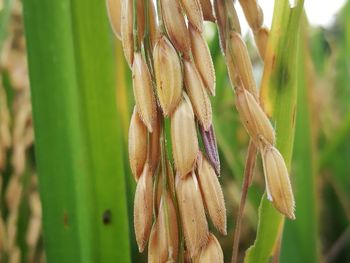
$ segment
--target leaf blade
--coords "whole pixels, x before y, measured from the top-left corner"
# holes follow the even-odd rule
[[[108,27],[103,3],[95,1],[34,1],[23,1],[25,20],[36,142],[36,153],[40,190],[43,206],[44,241],[48,260],[52,262],[94,262],[98,261],[109,262],[119,260],[130,262],[129,242],[123,167],[120,150],[120,135],[112,75],[111,51]],[[111,217],[106,224],[106,211]],[[94,26],[90,28],[92,17]]]

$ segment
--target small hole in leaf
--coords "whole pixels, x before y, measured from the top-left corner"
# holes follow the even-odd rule
[[[110,224],[111,220],[111,212],[108,208],[107,210],[105,210],[102,216],[102,221],[104,225],[106,225]]]

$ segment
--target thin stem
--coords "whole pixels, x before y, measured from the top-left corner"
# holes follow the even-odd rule
[[[251,182],[256,161],[257,151],[257,149],[252,140],[250,140],[247,153],[246,165],[245,166],[244,178],[240,203],[238,212],[236,220],[236,224],[235,228],[233,245],[233,249],[231,261],[232,263],[236,263],[238,258],[238,252],[240,237],[242,220],[243,218],[243,214],[247,196],[249,186],[250,186]]]

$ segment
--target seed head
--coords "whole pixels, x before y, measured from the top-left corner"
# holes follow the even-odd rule
[[[154,47],[156,42],[159,37],[159,30],[157,22],[156,13],[154,3],[153,1],[149,1],[148,3],[149,7],[149,29],[151,44],[151,48],[153,48]]]
[[[172,0],[161,0],[161,11],[166,29],[170,39],[175,48],[184,55],[184,57],[188,58],[190,53],[190,43],[188,30],[185,21],[182,11],[181,7],[178,1]]]
[[[138,40],[139,46],[143,40],[145,31],[145,1],[136,1],[137,22],[137,26]]]
[[[187,249],[189,250],[191,257],[194,257],[206,243],[208,238],[208,226],[207,221],[205,216],[205,212],[201,195],[198,183],[194,171],[183,178],[177,176],[176,189],[183,230]]]
[[[201,135],[206,154],[207,154],[208,159],[215,171],[218,176],[220,175],[220,162],[216,138],[213,126],[212,124],[209,128],[207,132],[202,125],[199,125]]]
[[[201,251],[194,261],[196,263],[211,263],[215,262],[218,263],[222,263],[224,262],[224,258],[222,249],[219,242],[218,241],[215,236],[211,233],[209,235],[208,242],[204,248]]]
[[[130,165],[131,169],[136,181],[137,181],[144,167],[147,155],[147,130],[145,126],[139,117],[135,106],[134,110],[131,118],[129,130],[128,148]]]
[[[216,20],[213,12],[213,8],[210,0],[201,0],[199,1],[200,3],[202,12],[204,20],[208,21],[215,22],[215,19]]]
[[[261,7],[258,5],[257,0],[241,0],[239,1],[249,25],[253,30],[254,31],[258,30],[262,25],[263,23],[263,13]]]
[[[121,12],[121,37],[123,49],[126,60],[130,67],[133,65],[133,58],[134,54],[133,43],[133,0],[120,0],[122,1]]]
[[[227,18],[225,10],[225,0],[215,0],[213,1],[214,5],[215,15],[218,27],[220,41],[220,45],[222,53],[225,54],[226,52],[226,34],[225,30],[226,28]]]
[[[266,185],[266,190],[268,198],[272,202],[276,209],[286,216],[291,219],[295,219],[294,210],[295,205],[294,198],[289,178],[288,171],[286,167],[285,162],[282,156],[277,149],[272,146],[266,146],[262,151],[262,157],[265,177]]]
[[[197,162],[198,170],[197,168],[198,179],[204,203],[210,217],[214,225],[221,233],[225,235],[227,234],[226,227],[226,210],[222,190],[219,182],[214,170],[206,158],[200,154]]]
[[[228,44],[228,56],[231,56],[232,61],[234,64],[237,73],[245,89],[249,90],[250,93],[254,95],[255,98],[258,98],[257,93],[256,85],[254,79],[252,66],[246,45],[239,34],[235,32],[230,32],[229,36],[230,38]]]
[[[121,1],[123,0],[107,0],[106,3],[107,7],[107,11],[110,23],[113,31],[116,37],[120,40],[121,40]]]
[[[172,198],[168,192],[165,192],[162,196],[159,209],[159,213],[156,222],[153,224],[151,232],[149,241],[148,254],[148,262],[156,263],[161,262],[177,262],[179,244],[178,243],[178,225],[176,211],[173,203]]]
[[[203,16],[200,3],[199,0],[181,0],[181,3],[184,10],[186,14],[190,24],[197,30],[200,32],[202,32],[203,28]]]
[[[274,144],[275,140],[274,130],[268,118],[262,109],[253,96],[250,92],[240,87],[236,87],[236,105],[242,121],[246,129],[254,141],[257,147],[261,147],[260,145],[264,140],[268,142],[272,145]],[[261,137],[265,138],[262,142]]]
[[[215,14],[218,26],[220,42],[221,50],[223,54],[226,54],[226,44],[228,37],[226,34],[227,23],[228,19],[226,13],[230,14],[231,20],[232,21],[230,30],[234,30],[240,34],[241,30],[237,14],[234,6],[233,1],[229,1],[221,0],[214,0],[214,6]]]
[[[150,152],[149,161],[150,169],[154,172],[157,168],[160,158],[160,141],[159,141],[161,125],[160,114],[157,110],[156,113],[156,119],[155,119],[152,133],[150,135],[150,141],[149,139],[150,147]]]
[[[215,73],[213,64],[212,59],[209,48],[202,34],[195,29],[192,25],[189,25],[189,29],[191,41],[191,47],[192,53],[194,60],[196,66],[205,86],[210,94],[214,96],[215,94]]]
[[[264,60],[267,44],[268,39],[269,35],[269,30],[266,28],[263,27],[258,30],[254,32],[254,35],[255,41],[259,51],[260,57]]]
[[[185,94],[184,97],[174,112],[171,117],[171,133],[173,156],[176,169],[180,176],[184,176],[188,174],[193,168],[196,160],[199,148],[198,147],[198,143],[194,115],[191,104],[187,96]]]
[[[236,86],[240,85],[241,82],[237,71],[236,66],[232,57],[233,56],[228,55],[224,58],[226,58],[226,61],[228,73],[230,81],[232,88],[236,87]]]
[[[158,184],[154,186],[155,188],[153,199],[154,204],[154,208],[156,216],[160,215],[159,214],[160,203],[163,191],[163,185],[164,185],[163,181],[163,177],[161,163],[160,164],[160,165],[156,172],[157,172],[158,180],[155,180],[155,184]]]
[[[170,194],[171,192],[173,199],[175,196],[175,183],[173,170],[171,164],[169,160],[167,163],[167,171],[168,181],[170,190]]]
[[[141,53],[137,52],[134,56],[133,71],[133,91],[137,109],[140,116],[142,120],[148,129],[149,132],[152,132],[154,124],[156,117],[156,103],[153,91],[150,73],[146,64],[142,57]]]
[[[158,176],[158,183],[156,187],[157,191],[157,192],[154,193],[155,211],[157,216],[160,206],[161,199],[163,195],[163,188],[164,184],[163,180],[164,176],[162,172],[161,162],[158,170],[157,168]],[[166,170],[167,174],[165,176],[167,177],[168,189],[173,199],[174,197],[175,199],[175,187],[174,176],[173,171],[171,167],[170,161],[168,161]]]
[[[236,33],[241,34],[241,29],[240,24],[236,10],[235,6],[234,5],[234,1],[227,1],[226,3],[227,13],[229,16],[231,20],[230,26],[230,30],[233,31],[238,32]]]
[[[159,215],[157,220],[158,228],[158,234],[159,254],[160,262],[166,262],[170,261],[173,262],[177,262],[179,242],[178,241],[178,225],[176,212],[171,195],[167,192],[164,192],[160,204]]]
[[[151,263],[158,263],[163,261],[160,261],[159,249],[159,245],[158,230],[158,224],[157,220],[153,225],[151,231],[149,239],[148,248],[148,262]]]
[[[179,58],[174,48],[168,39],[163,35],[157,42],[154,48],[153,55],[154,69],[156,80],[157,92],[161,108],[162,108],[164,116],[170,116],[180,101],[181,97],[183,80],[182,79],[182,72]]]
[[[192,260],[191,255],[188,249],[187,249],[185,250],[184,251],[184,263],[192,263]]]
[[[193,108],[197,118],[207,131],[212,122],[212,110],[210,101],[202,80],[193,62],[185,60],[183,63],[184,67],[184,81],[187,92],[193,106]]]
[[[143,171],[137,184],[135,195],[134,206],[134,224],[136,239],[138,246],[140,252],[143,252],[148,240],[152,224],[152,184],[153,186],[152,178],[152,174],[147,163],[146,163]]]

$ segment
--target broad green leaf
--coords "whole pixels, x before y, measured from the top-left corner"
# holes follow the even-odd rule
[[[43,211],[43,226],[46,255],[49,262],[130,262],[130,255],[124,171],[121,152],[122,138],[116,104],[116,95],[113,76],[112,49],[104,1],[92,0],[62,0],[58,1],[44,0],[23,1],[34,120],[36,157]]]

